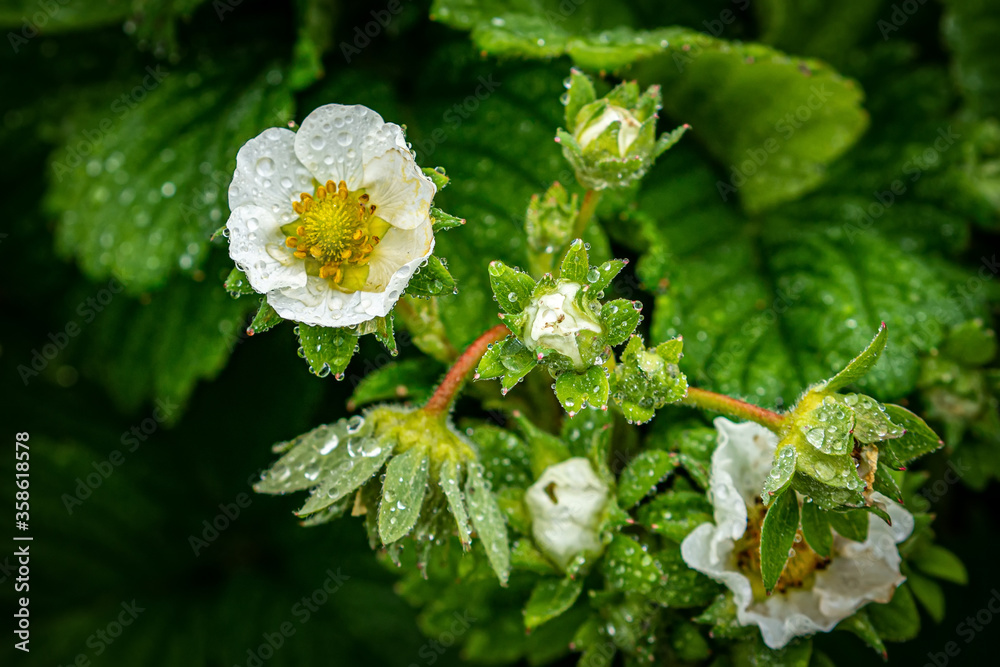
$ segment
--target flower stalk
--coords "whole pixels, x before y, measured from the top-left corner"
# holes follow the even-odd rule
[[[450,368],[422,410],[433,415],[440,415],[447,412],[465,381],[470,371],[475,367],[490,345],[504,339],[510,333],[506,325],[500,324],[487,330],[471,343]]]
[[[584,196],[574,227],[573,233],[571,238],[583,238],[584,233],[591,220],[594,216],[601,197],[601,192],[597,190],[588,189]]]
[[[732,397],[689,386],[687,394],[679,403],[701,409],[720,413],[729,416],[752,421],[780,435],[786,416]]]

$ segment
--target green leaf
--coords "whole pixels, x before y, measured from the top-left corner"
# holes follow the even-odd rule
[[[483,476],[483,467],[478,463],[469,463],[465,492],[470,515],[478,536],[483,544],[489,561],[501,584],[506,587],[510,569],[510,551],[504,518],[496,499]]]
[[[435,234],[442,231],[446,231],[466,224],[466,220],[449,214],[438,208],[432,207],[430,210],[430,216],[432,223],[432,229]],[[429,170],[435,173],[437,171]]]
[[[603,568],[606,585],[615,590],[644,594],[650,594],[665,578],[661,564],[649,552],[648,548],[629,536],[620,533],[614,537],[605,554]]]
[[[833,511],[827,513],[827,518],[832,528],[840,535],[850,540],[860,543],[866,542],[869,526],[869,518],[868,513],[863,510],[850,510],[845,512]]]
[[[256,293],[249,282],[245,273],[238,268],[233,268],[223,284],[223,286],[233,298],[238,298],[242,296]]]
[[[425,447],[416,446],[390,459],[386,469],[378,517],[378,530],[383,543],[388,545],[401,539],[411,531],[419,518],[424,497],[426,493],[430,464]]]
[[[926,259],[912,252],[913,240],[895,231],[916,214],[901,202],[886,211],[878,225],[857,233],[850,231],[865,200],[819,196],[762,217],[750,233],[751,222],[721,204],[712,192],[715,176],[698,165],[698,157],[677,148],[665,156],[647,178],[639,203],[641,210],[656,211],[656,219],[632,218],[641,228],[631,233],[647,251],[636,269],[639,276],[651,289],[660,285],[652,313],[651,338],[663,340],[685,334],[683,368],[692,384],[770,406],[789,405],[809,386],[844,368],[871,340],[865,332],[883,320],[895,332],[892,350],[857,385],[876,398],[907,395],[916,386],[920,356],[942,341],[941,327],[914,328],[909,322],[918,312],[943,325],[965,321],[972,309],[981,309],[985,290],[960,301],[948,297],[965,274],[946,262]]]
[[[629,463],[622,472],[618,482],[618,497],[619,505],[626,510],[632,507],[654,490],[659,483],[666,479],[678,464],[675,457],[662,450],[649,450],[640,453],[633,459]]]
[[[940,585],[931,579],[912,572],[907,572],[906,584],[912,591],[915,598],[921,604],[936,623],[941,623],[945,616],[945,595]]]
[[[440,167],[432,168],[426,167],[421,169],[424,175],[431,179],[438,191],[439,192],[445,188],[450,183],[450,177],[448,177],[444,168]],[[434,218],[434,211],[440,211],[440,209],[431,208],[431,217]]]
[[[442,372],[441,366],[424,358],[414,358],[400,361],[391,361],[368,373],[359,381],[352,394],[349,403],[349,409],[380,401],[406,399],[420,404],[432,394],[435,384]]]
[[[71,149],[80,138],[75,133],[67,137],[67,145],[53,153],[50,164],[52,179],[45,206],[59,217],[55,238],[61,253],[75,257],[84,273],[94,279],[118,278],[134,293],[163,285],[170,274],[181,271],[191,274],[203,268],[210,247],[209,236],[229,214],[224,203],[239,147],[267,127],[281,124],[291,116],[293,101],[287,86],[272,84],[274,69],[259,74],[233,69],[233,59],[224,63],[207,62],[194,73],[158,65],[148,77],[150,87],[142,103],[128,110],[121,100],[108,100],[93,119],[78,115],[79,127],[69,127],[69,132],[88,130],[98,135],[88,159],[72,159]],[[125,111],[114,123],[108,109]]]
[[[852,46],[863,38],[870,26],[878,23],[881,31],[883,22],[879,20],[878,12],[885,7],[879,0],[857,0],[847,3],[804,3],[791,0],[762,0],[753,4],[754,12],[760,22],[761,40],[786,52],[811,56],[836,64],[848,62]]]
[[[423,266],[421,266],[413,276],[406,288],[406,293],[413,296],[433,297],[450,294],[455,290],[456,284],[455,280],[443,263],[437,256],[432,255]]]
[[[306,360],[312,373],[323,378],[332,373],[336,376],[343,373],[354,354],[357,344],[357,339],[353,332],[345,328],[333,328],[302,324],[296,326],[299,339],[301,354]]]
[[[904,464],[943,447],[944,443],[922,418],[903,407],[891,404],[885,404],[885,410],[893,423],[903,427],[906,431],[900,438],[888,441],[881,446],[890,451],[894,457]]]
[[[254,317],[246,331],[247,335],[251,336],[268,331],[285,320],[270,306],[265,297],[260,298],[260,305]]]
[[[156,400],[168,407],[166,421],[173,422],[181,416],[182,408],[200,380],[214,378],[225,366],[233,350],[246,339],[244,330],[247,313],[256,303],[253,299],[232,300],[215,280],[196,281],[184,276],[175,276],[164,289],[136,300],[124,294],[122,284],[114,279],[97,284],[83,283],[72,299],[74,310],[65,314],[66,320],[78,323],[82,332],[72,352],[74,361],[83,376],[93,379],[106,387],[117,404],[125,410],[137,410],[145,401]]]
[[[799,507],[796,493],[789,489],[777,496],[769,507],[762,524],[760,549],[761,563],[761,572],[765,588],[769,591],[773,589],[777,583],[788,559],[788,555],[794,543],[794,539],[799,527]]]
[[[339,463],[326,471],[304,506],[295,513],[301,517],[316,513],[329,507],[360,487],[378,472],[392,453],[392,446],[368,437],[364,437],[352,443],[343,443],[340,448],[344,453],[338,456]],[[352,445],[353,457],[348,450],[348,445]]]
[[[702,524],[713,521],[713,509],[704,494],[692,491],[671,490],[656,495],[652,500],[638,508],[636,520],[654,532],[662,535],[679,544],[686,538],[689,533]]]
[[[570,609],[576,601],[583,589],[583,578],[564,578],[548,578],[542,579],[536,584],[524,609],[524,624],[526,629],[530,631],[548,621],[559,616]]]
[[[812,643],[811,639],[797,640],[780,649],[770,649],[758,633],[754,641],[737,644],[733,651],[733,667],[809,667],[812,651]]]
[[[471,526],[462,493],[460,468],[455,460],[448,458],[441,465],[438,472],[438,483],[444,491],[450,510],[455,520],[458,537],[464,549],[468,549],[471,543]]]
[[[612,346],[617,346],[626,341],[633,333],[641,318],[640,313],[642,306],[639,302],[626,299],[617,299],[603,304],[601,311],[600,318],[605,331],[604,337],[607,343]]]
[[[602,409],[606,409],[609,392],[609,384],[606,372],[603,366],[592,366],[582,373],[567,371],[557,376],[555,384],[555,392],[558,399],[565,410],[571,416],[582,410],[588,405]]]
[[[821,510],[815,502],[805,501],[801,508],[801,525],[804,537],[809,547],[820,556],[827,557],[831,555],[833,543],[833,535],[829,518],[831,513]]]
[[[559,277],[562,279],[586,285],[588,272],[590,268],[588,254],[584,242],[580,239],[576,239],[570,245],[561,263]]]
[[[856,382],[868,374],[875,365],[886,346],[888,339],[888,331],[884,321],[869,345],[842,370],[824,383],[824,389],[829,391],[836,392]]]
[[[519,270],[513,269],[499,260],[494,260],[489,265],[490,284],[495,298],[502,311],[509,313],[521,313],[530,301],[532,293],[535,287],[535,281],[527,274]]]
[[[928,545],[916,551],[909,560],[925,574],[961,585],[968,584],[968,576],[965,566],[954,554],[943,547],[936,545]]]
[[[883,657],[883,659],[887,658],[887,652],[884,644],[877,631],[873,625],[865,609],[861,609],[856,613],[837,624],[836,629],[851,632],[860,638],[870,647]]]
[[[868,613],[873,625],[880,636],[885,641],[898,642],[908,641],[916,637],[920,629],[920,617],[908,585],[904,584],[897,588],[889,602],[885,604],[872,604],[867,607]]]

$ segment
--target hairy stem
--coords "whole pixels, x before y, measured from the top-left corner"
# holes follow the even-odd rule
[[[490,328],[469,345],[466,349],[455,361],[422,410],[431,414],[441,414],[447,412],[465,381],[467,375],[475,367],[490,345],[505,338],[510,332],[505,325],[501,324]]]
[[[780,434],[781,429],[785,419],[783,415],[735,398],[689,386],[687,394],[679,403],[706,410],[721,413],[728,416],[749,420],[761,425],[776,433]]]
[[[575,222],[572,239],[582,238],[587,227],[594,215],[601,197],[601,192],[594,190],[587,190]]]

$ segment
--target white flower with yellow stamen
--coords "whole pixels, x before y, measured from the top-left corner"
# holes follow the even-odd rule
[[[703,523],[683,540],[680,551],[687,565],[726,585],[732,592],[740,625],[758,625],[765,644],[774,650],[782,648],[795,637],[830,631],[840,622],[870,602],[887,603],[905,578],[900,571],[901,558],[896,545],[906,539],[914,528],[914,518],[905,508],[876,492],[872,499],[882,503],[892,520],[892,526],[870,514],[867,540],[859,544],[835,533],[829,561],[815,554],[803,541],[797,541],[777,587],[771,596],[764,593],[759,568],[760,525],[763,515],[759,492],[771,468],[778,437],[763,427],[753,423],[737,424],[720,417],[714,422],[719,435],[717,448],[712,456],[710,496],[714,509],[714,523]]]
[[[266,130],[241,148],[229,194],[231,215],[228,221],[230,256],[246,274],[253,289],[267,295],[268,303],[284,318],[312,325],[338,327],[355,325],[388,314],[419,265],[433,252],[434,241],[429,211],[436,187],[421,171],[407,147],[402,129],[366,107],[330,104],[316,109],[306,117],[297,133],[280,127]]]

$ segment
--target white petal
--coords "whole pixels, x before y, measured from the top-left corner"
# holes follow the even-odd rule
[[[421,171],[414,160],[412,154],[406,149],[394,148],[365,162],[362,186],[370,194],[372,203],[376,205],[376,213],[392,225],[402,229],[413,229],[428,219],[431,202],[436,192],[435,186]]]
[[[719,433],[718,446],[712,457],[712,471],[713,477],[717,471],[725,471],[734,482],[735,487],[747,504],[753,503],[760,493],[771,467],[778,440],[776,435],[764,427],[752,422],[738,424],[720,416],[713,422]]]
[[[292,202],[297,200],[302,192],[312,193],[314,189],[311,174],[300,162],[294,152],[295,133],[285,128],[270,128],[246,143],[238,152],[236,169],[229,190],[229,203],[231,211],[248,203],[266,208],[283,225],[299,217],[292,209]]]
[[[368,282],[365,289],[371,291],[384,289],[397,271],[417,260],[422,260],[431,255],[434,245],[432,224],[428,218],[423,225],[411,230],[389,228],[371,256]],[[419,267],[419,261],[413,268]]]
[[[264,293],[277,289],[303,287],[306,283],[307,278],[303,263],[295,258],[284,244],[284,236],[280,230],[280,224],[267,209],[253,205],[245,205],[234,209],[227,222],[229,233],[229,255],[247,275],[252,286],[257,292]]]
[[[305,118],[295,137],[294,150],[299,159],[319,182],[324,183],[329,180],[346,182],[349,189],[354,190],[360,187],[364,175],[363,164],[393,148],[406,149],[406,142],[401,128],[397,125],[384,122],[379,114],[361,105],[348,106],[335,104],[329,104],[316,109]]]

